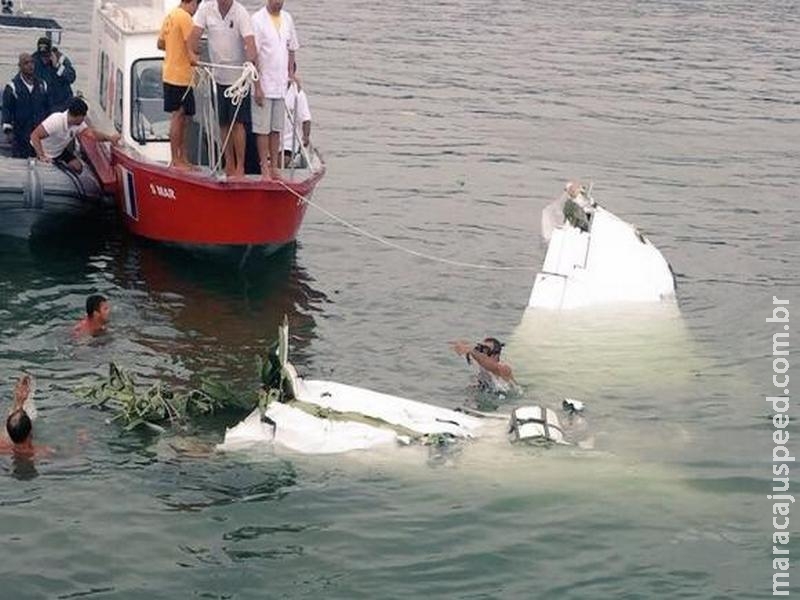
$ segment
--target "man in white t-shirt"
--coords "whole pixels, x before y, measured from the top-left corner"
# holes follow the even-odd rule
[[[30,138],[30,142],[36,152],[37,158],[44,162],[56,162],[64,164],[75,173],[82,173],[82,162],[74,153],[74,142],[77,135],[84,130],[90,129],[99,141],[117,143],[121,136],[117,133],[107,135],[91,128],[85,123],[88,106],[82,98],[74,97],[69,100],[66,111],[52,113],[34,129]]]
[[[299,47],[293,20],[289,13],[282,10],[283,0],[267,0],[267,5],[252,15],[252,23],[258,57],[259,80],[256,85],[255,104],[252,108],[252,128],[257,137],[258,150],[262,176],[269,179],[278,179],[277,170],[280,154],[281,136],[284,126],[284,99],[293,64],[295,60],[295,52]]]
[[[203,31],[207,32],[208,45],[211,62],[218,65],[225,65],[232,68],[214,68],[214,77],[217,83],[217,110],[222,142],[225,144],[225,171],[228,176],[244,176],[245,156],[245,124],[249,122],[251,113],[249,96],[245,97],[237,108],[224,93],[240,76],[245,59],[255,64],[256,60],[255,44],[250,16],[244,6],[235,0],[208,0],[201,3],[193,17],[194,26],[189,41],[190,47],[197,49]]]
[[[293,78],[289,81],[285,97],[286,117],[284,126],[282,147],[283,153],[283,165],[288,166],[292,164],[296,156],[300,151],[300,143],[304,148],[308,147],[310,142],[311,122],[312,116],[310,110],[306,93],[301,87],[299,82],[294,75],[296,71],[296,62],[292,68]]]

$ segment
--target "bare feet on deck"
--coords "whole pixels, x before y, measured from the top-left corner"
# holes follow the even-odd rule
[[[284,180],[283,178],[277,169],[271,169],[266,172],[262,172],[262,180],[267,181],[283,182]]]

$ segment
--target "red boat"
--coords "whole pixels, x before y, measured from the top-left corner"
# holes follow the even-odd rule
[[[304,149],[291,168],[281,169],[281,180],[263,180],[259,173],[228,179],[221,170],[222,141],[219,137],[213,98],[214,81],[210,69],[198,69],[199,83],[195,88],[197,114],[190,128],[193,170],[182,170],[169,167],[169,114],[163,111],[161,76],[163,53],[155,46],[161,23],[172,4],[169,0],[142,0],[119,5],[98,0],[94,10],[89,92],[90,116],[93,126],[108,132],[117,131],[122,137],[121,143],[110,149],[94,141],[91,135],[82,135],[81,145],[89,162],[106,190],[114,195],[125,225],[133,234],[157,241],[204,247],[235,246],[248,247],[257,246],[272,250],[295,240],[307,208],[306,198],[310,198],[326,169],[319,154],[314,148]]]

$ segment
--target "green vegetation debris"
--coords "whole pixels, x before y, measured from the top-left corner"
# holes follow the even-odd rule
[[[121,421],[127,431],[142,426],[146,426],[161,431],[167,426],[175,426],[184,424],[190,416],[209,415],[224,409],[235,409],[250,410],[257,404],[259,398],[254,394],[244,397],[237,394],[226,385],[218,382],[203,380],[199,389],[192,389],[186,393],[180,393],[173,390],[165,383],[157,381],[144,390],[136,385],[130,373],[112,362],[109,366],[109,374],[107,380],[95,385],[78,390],[78,395],[98,408],[109,409],[116,413],[111,421]]]

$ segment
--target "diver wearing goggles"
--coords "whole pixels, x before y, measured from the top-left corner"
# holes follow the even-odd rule
[[[488,337],[475,344],[463,340],[451,342],[451,347],[460,356],[464,356],[468,364],[476,363],[479,368],[478,375],[478,383],[479,387],[495,392],[506,393],[512,389],[517,388],[517,384],[513,376],[511,367],[500,360],[501,355],[504,344],[492,337]]]

